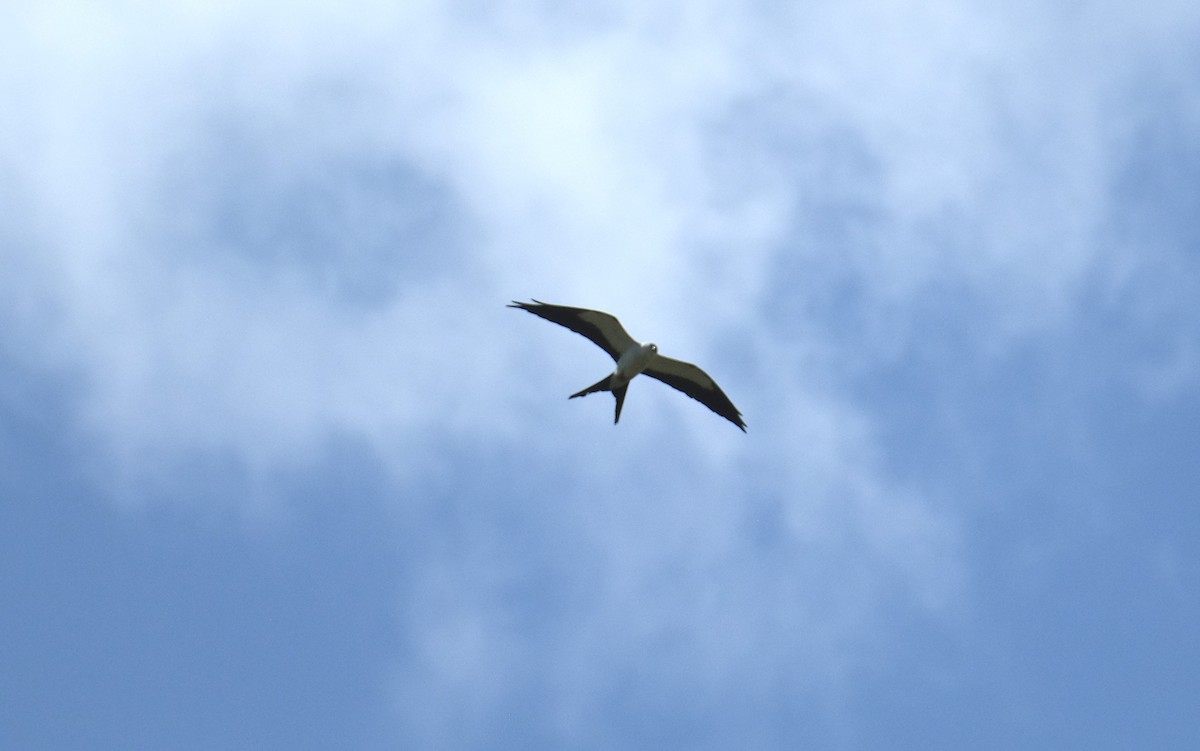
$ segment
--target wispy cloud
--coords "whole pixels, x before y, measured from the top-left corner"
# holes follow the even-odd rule
[[[0,343],[28,366],[78,377],[79,415],[99,478],[131,499],[195,482],[179,468],[214,456],[264,484],[346,434],[371,447],[434,540],[407,586],[412,674],[399,693],[428,714],[415,736],[448,738],[460,717],[435,713],[451,705],[493,720],[527,691],[554,698],[555,734],[625,707],[627,682],[702,697],[691,711],[742,695],[747,708],[783,687],[834,686],[886,640],[891,616],[948,622],[971,596],[960,498],[893,466],[883,407],[864,394],[872,377],[937,338],[958,362],[988,362],[1077,320],[1083,295],[1101,278],[1125,295],[1147,261],[1113,235],[1113,196],[1143,145],[1131,108],[1148,79],[1197,106],[1187,67],[1200,16],[1188,2],[1138,8],[951,2],[801,6],[767,3],[452,4],[282,5],[269,2],[177,4],[152,12],[65,2],[8,9],[0,39],[0,194],[7,273],[0,274]],[[712,370],[746,413],[751,435],[733,435],[684,398],[636,383],[620,429],[608,425],[610,403],[555,401],[600,375],[605,359],[576,337],[509,314],[502,303],[530,296],[617,311],[633,332]],[[1193,317],[1146,382],[1164,394],[1196,379]]]

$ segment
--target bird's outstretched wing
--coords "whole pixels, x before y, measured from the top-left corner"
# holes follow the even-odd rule
[[[580,308],[548,304],[535,300],[531,303],[513,301],[508,307],[521,309],[558,324],[584,336],[606,351],[615,361],[619,360],[621,354],[637,343],[623,328],[616,317],[604,312]]]
[[[696,365],[659,355],[643,373],[680,391],[703,404],[714,412],[730,421],[745,432],[746,426],[741,414],[712,378]]]

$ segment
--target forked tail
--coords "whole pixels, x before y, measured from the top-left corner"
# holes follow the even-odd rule
[[[615,389],[611,387],[612,374],[606,376],[596,383],[570,396],[569,398],[575,398],[585,396],[591,393],[603,391],[611,391],[616,399],[616,404],[614,424],[618,424],[626,393],[628,387],[628,383]]]

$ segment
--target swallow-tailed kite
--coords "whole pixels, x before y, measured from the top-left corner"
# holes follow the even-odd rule
[[[616,370],[596,383],[570,396],[574,398],[601,391],[611,391],[616,399],[614,424],[618,423],[629,382],[641,372],[684,393],[730,421],[745,432],[746,426],[740,413],[711,377],[695,365],[659,355],[656,344],[636,342],[623,328],[616,317],[600,311],[548,304],[535,300],[531,303],[514,302],[508,306],[524,310],[583,335],[608,353],[616,362]]]

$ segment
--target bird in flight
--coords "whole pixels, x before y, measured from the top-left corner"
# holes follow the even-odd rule
[[[746,426],[741,414],[712,378],[696,365],[658,355],[658,347],[652,343],[639,343],[631,337],[613,315],[595,310],[547,304],[535,300],[531,303],[513,301],[508,307],[518,308],[565,327],[587,338],[607,352],[617,364],[615,370],[596,383],[570,396],[574,398],[601,391],[611,391],[616,399],[615,425],[619,420],[629,382],[640,373],[665,383],[701,403],[745,432]]]

